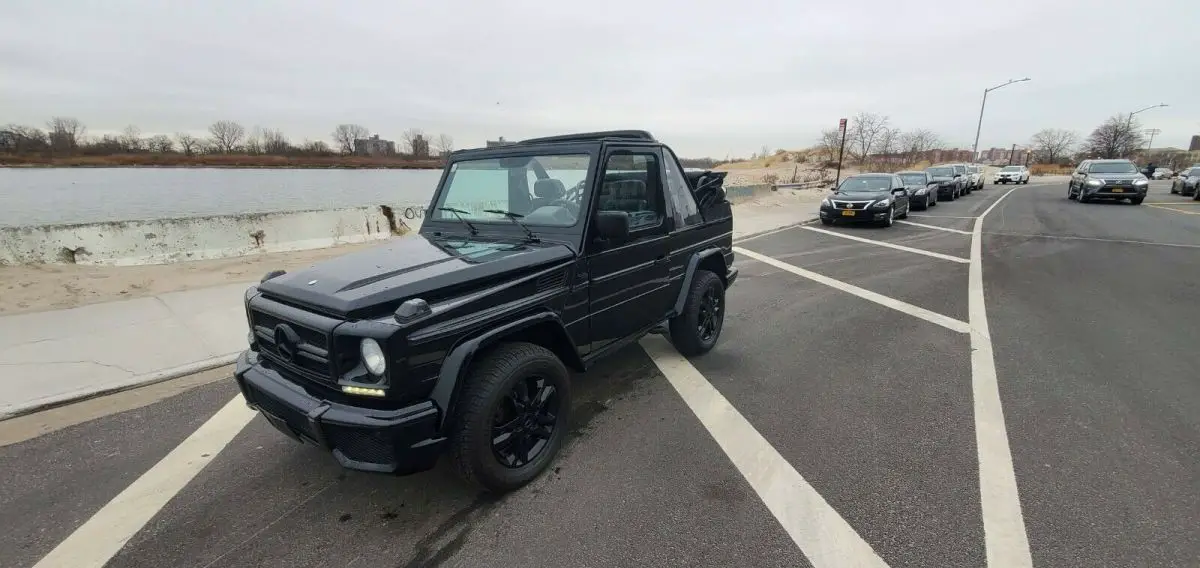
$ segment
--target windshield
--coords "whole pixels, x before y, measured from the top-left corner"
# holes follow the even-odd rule
[[[1089,169],[1089,173],[1133,174],[1138,173],[1136,166],[1129,162],[1113,162],[1111,163],[1100,163],[1092,164]]]
[[[1017,172],[1021,171],[1021,167],[1019,166],[1005,166],[1005,167],[1001,169],[1001,171],[1008,172]]]
[[[954,173],[953,169],[949,167],[935,167],[933,168],[929,168],[925,171],[934,176],[939,176],[952,177]]]
[[[583,193],[581,189],[590,165],[590,156],[585,154],[510,157],[459,161],[452,164],[446,182],[430,215],[435,220],[456,221],[459,217],[474,222],[491,222],[512,224],[504,215],[484,210],[507,211],[520,215],[520,221],[528,225],[556,226],[563,227],[575,225],[579,217]],[[443,208],[459,209],[457,214]]]
[[[889,190],[891,186],[891,181],[889,177],[873,176],[865,176],[861,177],[854,177],[848,178],[842,182],[838,189],[839,193],[875,193]]]
[[[970,166],[967,168],[970,173],[977,173],[979,172],[979,168],[974,166]]]
[[[922,174],[900,174],[901,178],[906,185],[920,185],[925,184],[927,180],[926,175]]]

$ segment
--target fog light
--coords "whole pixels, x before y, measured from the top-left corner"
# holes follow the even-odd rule
[[[384,389],[353,386],[347,385],[342,385],[341,390],[345,393],[354,395],[365,396],[382,397],[386,395],[386,391]]]

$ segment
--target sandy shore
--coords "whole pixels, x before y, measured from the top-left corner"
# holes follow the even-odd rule
[[[268,271],[275,269],[292,270],[328,258],[380,244],[380,241],[320,249],[171,264],[122,267],[68,265],[34,265],[0,266],[0,315],[68,308],[108,301],[157,295],[162,293],[207,287],[241,281],[255,281]]]

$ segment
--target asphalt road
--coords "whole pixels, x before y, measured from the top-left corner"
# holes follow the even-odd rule
[[[972,322],[968,283],[972,221],[1012,188],[990,187],[915,215],[891,228],[808,226],[748,239],[738,246],[774,260],[767,264],[739,254],[742,277],[730,293],[725,332],[717,349],[690,364],[783,460],[783,472],[762,452],[749,463],[736,448],[761,443],[741,430],[722,431],[652,356],[657,336],[628,349],[577,380],[575,434],[554,470],[521,491],[498,500],[479,496],[455,481],[446,468],[401,479],[341,471],[328,455],[285,439],[256,417],[109,559],[107,566],[838,566],[856,560],[832,561],[812,544],[841,535],[859,539],[890,566],[985,566],[996,529],[985,527],[980,484],[995,472],[981,470],[977,426],[980,391],[970,335],[913,315],[926,309],[952,322]],[[1166,184],[1156,183],[1146,204],[1076,204],[1057,184],[1020,186],[991,210],[982,224],[982,275],[994,362],[1029,555],[1036,566],[1194,566],[1200,550],[1200,413],[1200,203],[1167,194]],[[231,380],[216,380],[153,400],[124,392],[102,407],[0,421],[0,565],[32,567],[237,395]],[[828,516],[780,513],[801,490],[815,492],[851,529],[839,534]],[[764,490],[764,472],[802,476],[802,489]],[[780,267],[779,262],[841,282],[835,287]],[[107,561],[80,547],[77,566]],[[843,238],[840,234],[918,250],[917,252]],[[864,298],[862,290],[889,298],[893,306]]]

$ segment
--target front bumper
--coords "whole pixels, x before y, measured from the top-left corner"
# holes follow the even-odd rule
[[[263,366],[258,360],[257,354],[248,351],[240,355],[235,366],[234,377],[248,405],[261,413],[277,429],[292,438],[330,451],[343,467],[355,470],[405,475],[431,469],[436,463],[446,440],[438,431],[440,411],[432,401],[424,401],[393,410],[380,410],[330,402],[314,396],[300,386],[282,377],[277,371]]]
[[[944,196],[948,197],[952,195],[952,194],[960,188],[954,185],[945,185],[947,186],[938,185],[937,190],[939,197]]]
[[[1081,189],[1083,197],[1090,199],[1113,199],[1136,198],[1143,198],[1147,195],[1148,186],[1113,187],[1106,186],[1100,187],[1092,187],[1084,185]]]
[[[993,182],[994,184],[1015,183],[1022,181],[1022,178],[1019,176],[1011,176],[1013,177],[1006,176],[1001,177],[996,177]]]
[[[853,222],[874,222],[886,220],[889,211],[887,208],[879,209],[872,207],[865,209],[836,209],[832,207],[822,205],[819,212],[821,218],[840,221]],[[849,216],[845,213],[853,213]]]

